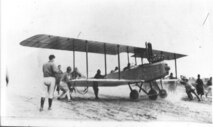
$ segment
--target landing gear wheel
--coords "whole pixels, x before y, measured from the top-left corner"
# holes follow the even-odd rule
[[[153,89],[151,89],[148,93],[149,99],[154,100],[156,100],[158,95],[157,96],[157,92]]]
[[[159,96],[162,98],[166,98],[167,96],[167,91],[165,89],[161,89],[159,92]]]
[[[130,93],[130,99],[134,100],[138,99],[139,95],[138,91],[136,90],[132,90]]]

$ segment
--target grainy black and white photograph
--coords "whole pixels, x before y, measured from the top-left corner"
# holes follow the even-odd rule
[[[1,0],[1,104],[1,112],[0,122],[1,126],[106,126],[198,126],[212,126],[212,92],[213,56],[212,52],[213,42],[213,2],[209,0]]]

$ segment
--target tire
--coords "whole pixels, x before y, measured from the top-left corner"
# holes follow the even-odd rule
[[[161,89],[159,92],[159,96],[162,98],[166,98],[167,96],[167,91],[165,89]]]
[[[157,92],[153,89],[151,89],[148,93],[149,99],[154,100],[156,100],[158,96]]]
[[[138,91],[136,90],[132,90],[130,93],[130,99],[134,100],[138,99],[139,95]]]

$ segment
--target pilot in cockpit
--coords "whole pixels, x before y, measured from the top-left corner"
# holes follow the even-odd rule
[[[113,73],[117,71],[118,71],[118,67],[116,66],[114,70],[111,70],[111,73]]]
[[[129,64],[128,62],[127,67],[124,68],[123,71],[129,70],[130,68],[130,62]]]

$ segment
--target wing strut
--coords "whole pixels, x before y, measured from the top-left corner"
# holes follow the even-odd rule
[[[106,51],[106,43],[104,43],[104,55],[105,67],[105,77],[107,74],[107,64]]]
[[[128,63],[130,63],[129,60],[129,47],[127,47],[127,55]]]
[[[141,63],[143,66],[143,57],[141,57]]]
[[[176,54],[174,54],[174,59],[175,57],[174,61],[175,59],[175,68],[176,80],[177,78],[177,65],[176,58]]]
[[[86,52],[86,66],[87,78],[88,80],[88,41],[86,41],[86,46],[85,44]]]
[[[135,55],[135,65],[137,65],[137,59],[136,59],[136,55]],[[136,54],[136,53],[133,53]],[[135,51],[134,51],[135,52]]]
[[[121,46],[117,45],[118,58],[118,63],[119,75],[119,81],[120,79],[120,56],[119,47]]]
[[[73,39],[73,70],[75,67],[75,44]]]

